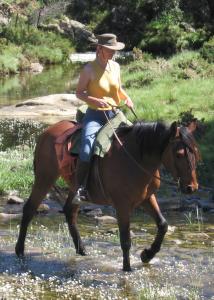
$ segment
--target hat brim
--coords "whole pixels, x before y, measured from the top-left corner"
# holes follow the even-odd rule
[[[124,49],[125,45],[125,44],[121,42],[117,42],[117,44],[115,45],[111,45],[113,46],[108,45],[96,44],[99,45],[105,48],[113,50],[120,50]]]

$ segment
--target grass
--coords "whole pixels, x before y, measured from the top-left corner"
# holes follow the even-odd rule
[[[33,150],[29,148],[21,147],[15,149],[0,152],[0,193],[2,194],[10,190],[18,190],[23,197],[29,195],[30,189],[32,185],[33,181],[33,168],[32,163]]]
[[[0,74],[4,75],[7,74],[13,74],[25,70],[29,70],[31,62],[39,62],[45,65],[64,63],[69,62],[69,54],[74,51],[74,46],[71,40],[67,39],[56,33],[48,31],[43,31],[36,28],[28,25],[23,19],[17,24],[12,20],[9,26],[5,27],[0,27]]]
[[[208,62],[202,58],[199,52],[186,51],[172,57],[168,60],[161,58],[141,60],[136,60],[126,65],[122,66],[122,80],[129,95],[133,100],[135,105],[135,110],[139,119],[150,121],[162,120],[168,123],[180,119],[179,115],[183,112],[192,111],[193,115],[202,121],[206,131],[198,141],[202,155],[202,162],[199,168],[200,182],[203,184],[213,185],[214,181],[214,175],[213,171],[214,165],[214,78],[214,65]],[[134,116],[130,111],[126,110],[127,114],[130,119],[134,120]]]

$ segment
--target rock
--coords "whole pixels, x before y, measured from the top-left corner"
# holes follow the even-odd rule
[[[199,233],[185,233],[185,238],[188,240],[194,240],[201,241],[206,240],[210,238],[208,234],[201,232],[197,232]]]
[[[45,30],[53,30],[59,33],[64,35],[69,36],[73,39],[78,42],[87,42],[87,44],[96,40],[96,39],[93,33],[87,29],[87,27],[83,24],[75,20],[70,19],[64,15],[63,19],[59,20],[54,20],[56,21],[55,23],[43,24],[38,25]]]
[[[30,72],[35,73],[41,73],[42,72],[44,67],[39,63],[31,63],[29,69]]]
[[[70,120],[75,119],[77,108],[83,102],[77,99],[75,94],[54,94],[50,95],[27,100],[22,102],[15,105],[7,106],[0,108],[0,118],[14,118],[14,114],[17,119],[23,120],[28,119],[35,120],[43,122],[47,124],[52,124],[59,121],[63,119],[68,119]]]
[[[0,213],[0,221],[8,221],[14,219],[19,218],[23,215],[21,213],[19,214],[12,214],[4,213]]]
[[[41,203],[37,210],[38,213],[48,213],[50,209],[50,207],[46,204],[42,203],[42,205]]]
[[[7,193],[6,194],[9,196],[18,196],[19,192],[18,190],[9,190],[5,192]]]
[[[176,228],[176,226],[170,226],[169,224],[167,234],[169,235],[175,232]]]
[[[4,2],[2,3],[0,3],[0,25],[8,25],[11,19],[12,11],[12,7],[11,5]]]
[[[115,224],[117,223],[117,219],[111,216],[108,216],[104,215],[106,216],[100,216],[102,217],[96,216],[95,215],[95,220],[96,220],[98,225],[101,224]]]
[[[183,244],[183,241],[182,241],[178,239],[175,239],[171,241],[173,242],[177,245],[179,245]]]
[[[87,212],[86,213],[87,216],[91,216],[95,217],[98,216],[102,216],[102,210],[100,208],[96,208],[96,209],[91,210]]]
[[[10,204],[23,204],[24,202],[25,201],[21,198],[15,195],[12,195],[8,197],[7,203]]]

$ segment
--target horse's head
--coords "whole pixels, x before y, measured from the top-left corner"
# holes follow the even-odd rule
[[[190,123],[188,127],[178,127],[176,122],[172,123],[170,127],[170,138],[169,143],[164,152],[162,158],[163,163],[167,170],[171,173],[175,180],[179,180],[179,184],[182,192],[185,193],[192,193],[198,189],[198,185],[196,173],[196,164],[200,157],[199,151],[193,136],[192,133],[196,127],[196,120]]]

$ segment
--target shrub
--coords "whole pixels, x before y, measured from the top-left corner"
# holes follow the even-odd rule
[[[19,68],[21,59],[23,58],[20,47],[17,47],[13,45],[9,45],[6,47],[5,48],[3,44],[2,48],[0,45],[0,73],[4,74],[17,73]]]
[[[210,63],[213,63],[214,61],[214,37],[212,37],[209,41],[205,42],[201,50],[201,54],[203,58],[207,59]]]

